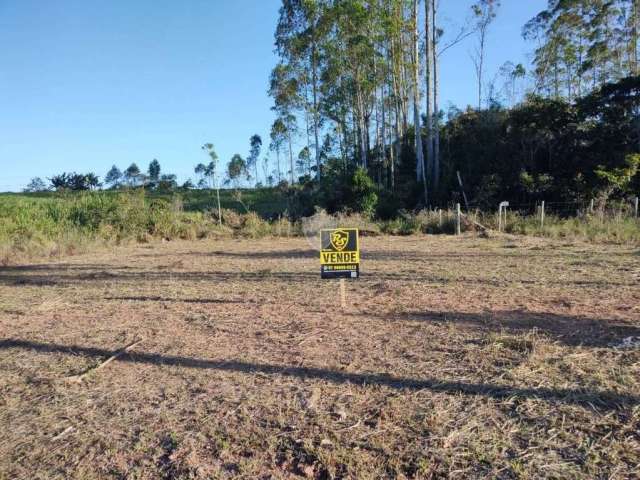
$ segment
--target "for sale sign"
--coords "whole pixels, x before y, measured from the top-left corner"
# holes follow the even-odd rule
[[[321,230],[321,248],[320,252],[321,274],[321,278],[358,278],[360,258],[359,245],[358,229],[354,228],[339,228],[335,229],[325,229]]]

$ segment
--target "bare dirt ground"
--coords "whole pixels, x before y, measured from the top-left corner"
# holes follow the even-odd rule
[[[362,239],[363,278],[348,283],[349,311],[340,311],[336,281],[320,281],[318,256],[304,239],[279,239],[182,242],[122,248],[50,262],[0,268],[0,478],[48,479],[299,478],[640,478],[640,351],[610,346],[627,337],[640,335],[640,253],[637,249],[517,238],[381,237]],[[140,338],[142,342],[103,368],[90,371],[119,349]],[[65,378],[89,371],[80,383]]]

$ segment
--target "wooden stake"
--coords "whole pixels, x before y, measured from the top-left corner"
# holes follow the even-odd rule
[[[541,211],[541,229],[545,228],[544,227],[545,213],[545,201],[542,201],[541,204],[540,213]]]
[[[638,218],[639,214],[639,197],[636,197],[635,200],[634,204],[635,218]]]
[[[506,207],[507,206],[503,207],[503,212],[504,216],[503,225],[504,230],[506,231],[507,216],[507,212]]]
[[[460,203],[457,203],[456,206],[457,215],[456,216],[456,233],[457,235],[461,235],[461,208]]]
[[[442,209],[438,209],[439,217],[439,227],[442,227]]]
[[[85,378],[91,373],[100,370],[113,361],[142,342],[145,339],[140,339],[126,346],[120,350],[103,362],[96,367],[88,370],[81,374],[68,377],[65,378],[66,381],[81,382]]]
[[[340,284],[340,289],[341,307],[344,311],[346,308],[346,282],[344,278],[339,278]]]

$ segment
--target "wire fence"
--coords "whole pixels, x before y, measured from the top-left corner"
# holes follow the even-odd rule
[[[639,197],[633,197],[628,199],[612,201],[605,204],[600,204],[594,200],[588,201],[571,201],[567,202],[559,201],[543,201],[523,203],[501,202],[493,206],[477,203],[461,204],[462,211],[467,214],[497,214],[501,211],[506,211],[523,216],[540,215],[543,210],[546,216],[555,216],[567,218],[572,217],[582,217],[588,215],[599,215],[625,217],[639,217]],[[455,210],[455,204],[444,209]]]
[[[456,204],[443,208],[430,209],[421,214],[425,221],[440,228],[439,230],[448,229],[455,233],[470,229],[488,229],[513,233],[534,233],[544,234],[549,233],[549,229],[577,229],[597,231],[602,230],[610,231],[610,227],[617,225],[632,232],[633,239],[637,237],[637,233],[640,222],[639,201],[638,197],[606,202],[588,201],[553,201],[549,202],[543,201],[524,203],[513,203],[506,201],[496,204],[494,208],[487,208],[486,204],[471,203],[467,205]],[[432,228],[433,231],[438,231],[438,228]]]

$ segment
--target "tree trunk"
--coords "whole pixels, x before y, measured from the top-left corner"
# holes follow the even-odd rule
[[[432,35],[432,47],[431,51],[432,55],[433,73],[433,120],[434,143],[433,146],[433,185],[436,189],[439,187],[440,173],[440,136],[439,113],[439,78],[437,44],[437,11],[436,0],[431,0],[432,4],[432,25],[431,29]]]
[[[632,22],[631,29],[631,36],[629,44],[630,52],[630,65],[631,75],[638,75],[638,24],[639,18],[640,0],[633,0],[632,4],[631,21]]]
[[[319,135],[318,131],[319,129],[318,113],[317,90],[317,56],[315,40],[312,47],[312,77],[313,111],[313,116],[315,148],[315,158],[317,171],[316,174],[318,181],[321,175],[320,166],[320,158]]]
[[[290,173],[291,185],[295,184],[294,183],[294,163],[292,149],[292,141],[290,133],[288,135],[289,152],[290,160]]]
[[[426,53],[425,72],[426,94],[426,118],[427,140],[427,157],[426,162],[427,170],[426,179],[433,179],[434,156],[433,145],[433,122],[432,101],[433,87],[432,89],[433,57],[432,53],[434,47],[433,38],[430,33],[433,27],[431,17],[431,0],[425,0],[425,35]]]
[[[479,112],[482,108],[483,81],[483,73],[484,53],[485,33],[481,31],[480,49],[478,61],[478,110]]]
[[[428,196],[424,161],[419,107],[420,103],[419,80],[419,48],[418,25],[418,0],[414,0],[413,5],[413,14],[412,18],[413,26],[413,43],[414,47],[413,52],[413,83],[414,99],[413,103],[414,109],[415,149],[416,147],[417,163],[416,170],[418,183],[422,179],[424,194],[425,208],[428,204]]]

